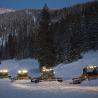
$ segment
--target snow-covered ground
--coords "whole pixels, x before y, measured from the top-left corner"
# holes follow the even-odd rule
[[[83,68],[88,65],[94,65],[98,66],[98,51],[88,51],[90,52],[86,52],[85,54],[81,54],[83,55],[83,58],[78,60],[78,61],[73,62],[69,64],[60,64],[55,68],[54,68],[56,76],[62,77],[64,80],[72,80],[72,78],[79,77],[82,73]],[[97,86],[98,88],[98,79],[94,80],[87,81],[89,80],[87,80],[82,82],[81,85],[82,86]]]
[[[34,77],[38,77],[40,75],[39,68],[39,64],[37,60],[28,58],[29,59],[17,60],[16,59],[10,60],[5,60],[1,62],[0,68],[3,69],[8,69],[9,73],[9,76],[13,76],[13,77],[17,75],[18,70],[25,69],[27,69],[29,71],[29,75]]]
[[[29,82],[31,81],[29,80],[18,80],[14,82],[12,82],[8,79],[0,79],[0,98],[35,98],[70,98],[98,98],[98,79],[89,81],[88,80],[83,82],[82,84],[77,85],[69,84],[69,83],[73,77],[75,77],[79,76],[82,72],[83,67],[87,66],[85,65],[93,64],[97,66],[98,66],[98,51],[90,51],[83,55],[83,58],[75,62],[68,64],[60,64],[56,67],[54,68],[56,76],[58,77],[62,77],[64,80],[64,82],[60,83],[56,81],[48,82],[50,81],[45,82],[41,82],[37,84]],[[2,61],[0,67],[1,68],[5,68],[9,69],[10,73],[10,74],[14,74],[19,69],[28,69],[34,75],[39,73],[38,68],[39,70],[39,65],[37,60],[33,59],[16,60],[14,59],[15,60],[10,60]]]
[[[80,76],[82,73],[83,68],[87,66],[88,65],[94,65],[98,66],[98,51],[90,51],[84,54],[82,54],[83,56],[83,58],[78,60],[78,61],[73,62],[68,64],[60,64],[55,68],[54,68],[56,76],[62,77],[66,80],[72,79],[72,78]]]
[[[16,11],[11,9],[5,8],[0,8],[0,14],[8,13],[10,12],[14,12]]]
[[[42,82],[38,84],[30,83],[30,81],[28,80],[24,81],[26,80],[23,81],[19,80],[15,82],[10,82],[10,81],[6,79],[4,80],[0,80],[0,98],[98,98],[98,88],[90,87],[81,87],[77,85],[70,85],[65,83],[51,82]]]

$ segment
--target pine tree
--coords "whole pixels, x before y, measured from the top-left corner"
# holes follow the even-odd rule
[[[9,58],[13,58],[16,57],[16,52],[17,52],[16,48],[17,50],[17,45],[16,36],[11,34],[8,36],[8,45],[7,43],[8,47],[8,50]]]
[[[71,62],[71,61],[79,59],[81,57],[80,52],[81,54],[81,42],[80,33],[73,33],[70,38],[69,46],[68,49],[68,53],[67,57],[69,62]]]
[[[42,67],[43,66],[48,66],[49,67],[54,65],[54,53],[53,55],[54,51],[53,48],[54,50],[53,45],[53,35],[52,31],[50,31],[51,26],[49,25],[51,25],[50,22],[50,17],[48,8],[46,4],[45,5],[43,9],[41,14],[41,18],[39,24],[39,32],[38,36],[39,44],[39,55],[38,59],[39,57],[39,61]]]

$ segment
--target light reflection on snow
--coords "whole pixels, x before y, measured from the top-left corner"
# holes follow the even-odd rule
[[[32,90],[30,91],[35,90],[36,91],[37,90],[41,90],[52,91],[50,92],[55,91],[60,91],[58,90],[65,92],[63,91],[67,92],[68,90],[68,92],[73,91],[71,92],[75,91],[80,92],[90,91],[94,92],[98,92],[98,87],[94,87],[86,86],[86,87],[78,85],[71,85],[62,83],[54,82],[45,82],[36,84],[34,83],[27,82],[25,83],[13,83],[13,86],[17,87],[19,89]]]

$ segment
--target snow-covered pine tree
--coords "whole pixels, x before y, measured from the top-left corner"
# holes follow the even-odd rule
[[[9,34],[8,39],[8,44],[7,42],[8,48],[8,52],[7,50],[8,54],[8,58],[15,58],[17,53],[17,40],[15,35]]]
[[[53,33],[54,32],[50,31],[51,24],[50,20],[50,16],[48,8],[46,4],[45,4],[42,10],[41,14],[41,18],[39,24],[39,32],[38,36],[39,50],[39,57],[38,58],[41,66],[45,66],[49,67],[54,65],[54,57],[55,59],[53,44]]]

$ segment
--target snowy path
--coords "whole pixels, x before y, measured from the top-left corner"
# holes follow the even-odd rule
[[[78,86],[74,85],[70,85],[66,82],[62,83],[54,82],[42,82],[37,84],[31,83],[29,83],[31,82],[27,80],[25,81],[17,81],[13,82],[13,83],[6,79],[4,80],[1,79],[0,82],[0,98],[23,98],[21,97],[26,98],[80,98],[78,97],[83,98],[98,98],[98,87],[89,87],[87,86],[85,87],[77,85]]]
[[[66,89],[71,91],[75,91],[76,89],[76,91],[81,90],[89,91],[98,92],[98,87],[92,86],[94,87],[90,86],[84,86],[86,87],[78,85],[69,84],[69,82],[65,82],[61,83],[55,81],[51,82],[46,81],[48,82],[41,82],[37,84],[33,83],[30,83],[30,81],[23,81],[19,80],[21,81],[17,80],[19,81],[14,82],[12,85],[15,87],[23,89],[32,90],[47,90],[48,91],[53,90],[57,91],[58,90],[66,90]]]

